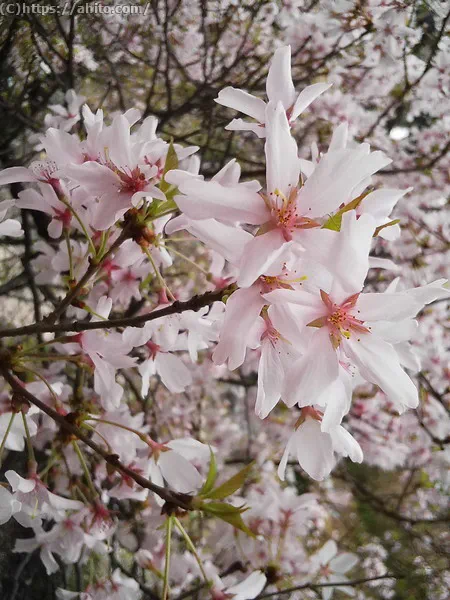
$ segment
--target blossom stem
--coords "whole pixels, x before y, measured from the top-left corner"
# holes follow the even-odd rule
[[[185,541],[188,548],[191,552],[195,558],[198,564],[199,568],[206,583],[209,587],[210,583],[209,580],[204,569],[202,561],[190,537],[186,531],[177,517],[173,517],[175,525],[179,529]]]
[[[39,477],[41,480],[47,475],[50,470],[55,464],[58,459],[58,455],[54,454],[53,455],[49,460],[46,466],[39,473]]]
[[[145,443],[151,448],[153,449],[153,445],[148,439],[146,435],[132,428],[125,425],[108,420],[103,419],[99,418],[89,417],[85,421],[92,421],[109,425],[117,427],[125,430],[135,434]]]
[[[13,424],[16,413],[12,412],[4,435],[0,446],[0,465],[1,467],[3,453],[6,442],[10,431]]]
[[[94,500],[99,496],[91,477],[89,469],[86,463],[85,459],[77,442],[77,441],[73,440],[72,445],[79,459],[81,465],[90,490]]]
[[[103,258],[103,254],[105,251],[106,245],[109,238],[109,230],[105,230],[107,231],[102,231],[101,236],[100,246],[97,252],[97,255],[100,260]]]
[[[172,532],[173,518],[170,514],[166,521],[166,538],[165,559],[164,572],[163,591],[162,600],[167,600],[169,592],[169,572],[170,568],[171,548],[171,538]]]
[[[79,224],[88,242],[93,258],[96,258],[97,254],[96,248],[88,231],[84,223],[81,218],[73,207],[62,195],[58,195],[58,198],[70,211]]]
[[[59,400],[54,391],[47,381],[41,374],[27,366],[26,369],[28,371],[34,375],[38,378],[45,384],[53,398],[55,402],[55,407],[60,407],[61,405],[60,401]]]
[[[73,264],[72,249],[71,247],[69,233],[67,228],[65,228],[64,231],[64,237],[66,242],[68,255],[69,263],[69,275],[71,280],[74,280],[74,271]]]
[[[82,423],[83,427],[84,427],[96,434],[100,437],[105,444],[108,449],[109,453],[113,453],[113,450],[111,446],[105,437],[101,434],[93,427],[89,425],[85,422]]]
[[[58,361],[79,362],[81,355],[63,355],[55,354],[51,355],[27,354],[23,354],[22,356],[24,360],[29,361]]]
[[[49,324],[54,322],[66,309],[78,295],[86,284],[97,272],[101,266],[102,262],[117,249],[121,246],[122,242],[126,240],[129,236],[125,228],[121,234],[100,259],[94,255],[93,259],[91,260],[88,268],[76,285],[68,292],[66,296],[52,313],[45,318],[45,323]]]
[[[26,416],[23,410],[21,412],[26,437],[26,441],[29,460],[29,466],[30,470],[35,471],[37,464],[35,457],[34,450],[31,439],[31,437],[27,421]]]
[[[210,276],[210,273],[204,269],[199,265],[186,256],[182,253],[176,250],[172,247],[170,247],[170,251],[181,258],[186,261],[200,271],[206,276]]]
[[[23,356],[36,351],[41,348],[53,343],[64,342],[66,342],[71,341],[69,336],[63,335],[65,336],[60,336],[47,341],[43,341],[43,342],[35,345],[23,351],[18,352],[15,356]]]
[[[161,274],[150,252],[146,247],[144,251],[152,265],[153,268],[156,276],[162,288],[166,290],[169,296],[172,300],[176,300],[174,296],[167,285],[167,284],[164,278]]]

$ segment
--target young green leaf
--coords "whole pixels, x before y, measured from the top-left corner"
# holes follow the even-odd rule
[[[348,203],[344,206],[337,212],[328,219],[322,227],[322,228],[336,231],[340,231],[342,222],[342,215],[347,212],[351,210],[355,209],[360,205],[362,201],[371,191],[367,191],[362,194]]]
[[[225,503],[221,502],[210,502],[202,504],[202,511],[207,512],[217,515],[238,513],[242,513],[249,509],[244,506],[236,507],[230,504]]]
[[[227,513],[220,515],[218,515],[220,519],[230,524],[237,529],[245,533],[249,536],[255,538],[255,534],[250,530],[244,522],[240,513]]]
[[[165,181],[165,177],[166,173],[173,169],[177,169],[179,163],[177,155],[172,141],[171,140],[169,147],[166,158],[164,167],[163,176],[160,184],[160,188],[163,193],[167,193],[172,186],[167,182]]]
[[[386,228],[397,224],[400,222],[400,219],[396,219],[375,228],[374,237],[378,236],[381,231]]]
[[[205,482],[199,492],[200,496],[209,494],[208,493],[212,490],[214,485],[217,478],[217,465],[215,456],[210,446],[210,460],[208,474]]]
[[[211,499],[222,499],[227,497],[231,495],[241,488],[254,464],[254,461],[253,461],[236,474],[215,489],[208,493],[207,497]]]
[[[234,527],[242,531],[252,537],[256,537],[245,524],[242,518],[241,514],[249,509],[243,505],[244,506],[236,507],[226,503],[218,502],[208,502],[210,503],[205,503],[201,506],[201,510],[204,512],[214,516],[230,524]]]

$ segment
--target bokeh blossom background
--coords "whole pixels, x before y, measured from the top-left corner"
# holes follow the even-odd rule
[[[87,3],[45,0],[33,4],[55,9],[42,14],[17,10],[0,17],[0,372],[0,596],[6,600],[49,598],[91,600],[274,598],[443,599],[448,598],[448,500],[450,363],[447,279],[450,261],[450,14],[447,2],[418,0],[157,0],[129,3],[141,11],[81,11]],[[58,323],[142,318],[107,328],[57,328]],[[354,340],[383,340],[358,353]],[[143,325],[151,310],[170,310]],[[306,332],[315,342],[303,347]],[[141,476],[154,486],[138,485]]]

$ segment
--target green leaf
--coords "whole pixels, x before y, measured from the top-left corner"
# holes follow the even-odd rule
[[[199,495],[207,495],[212,489],[214,485],[217,478],[217,465],[215,456],[210,446],[210,458],[208,474],[205,482],[199,492]]]
[[[201,510],[204,512],[214,516],[228,523],[252,537],[256,537],[246,525],[242,518],[241,514],[250,508],[244,506],[236,507],[226,503],[218,502],[208,502],[210,503],[205,503],[201,506]]]
[[[340,231],[342,222],[342,215],[349,211],[357,208],[365,197],[370,193],[370,189],[369,191],[365,192],[344,206],[336,213],[329,218],[322,227],[324,229],[328,229],[336,231]]]
[[[372,237],[375,237],[379,235],[380,231],[381,231],[386,228],[397,224],[400,223],[400,219],[395,219],[383,225],[379,226],[375,229],[374,236]]]
[[[169,193],[169,188],[173,187],[169,183],[165,181],[165,177],[166,173],[173,169],[177,169],[179,164],[178,157],[174,148],[173,141],[170,141],[169,147],[166,158],[165,163],[162,180],[161,179],[160,188],[163,193]]]
[[[330,217],[325,223],[322,227],[322,229],[329,229],[335,231],[340,231],[342,220],[342,215],[338,213],[336,213],[336,214]]]
[[[235,513],[240,514],[249,509],[244,506],[236,507],[230,504],[219,502],[209,502],[202,505],[202,510],[216,515],[231,514]]]
[[[173,198],[168,198],[167,200],[151,206],[149,212],[149,216],[152,220],[157,218],[162,215],[178,209],[178,208]]]
[[[245,533],[251,537],[256,538],[256,535],[247,527],[242,518],[241,514],[237,513],[230,513],[226,514],[223,514],[219,516],[220,519],[230,524],[237,529]]]
[[[254,464],[254,461],[253,461],[236,474],[222,484],[207,495],[208,498],[213,499],[222,499],[228,497],[241,488]]]

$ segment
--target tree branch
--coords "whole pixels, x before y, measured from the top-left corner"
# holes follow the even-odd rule
[[[184,302],[176,301],[172,304],[158,310],[138,316],[121,318],[102,321],[75,321],[73,322],[65,321],[55,324],[45,322],[41,322],[30,325],[17,328],[6,329],[0,332],[0,338],[13,337],[21,335],[28,335],[36,333],[50,333],[79,332],[96,329],[105,329],[118,327],[135,326],[142,326],[149,321],[173,314],[178,314],[188,310],[198,310],[203,307],[222,300],[223,296],[232,290],[231,286],[217,291],[206,292],[202,295],[195,296],[189,300]]]
[[[191,510],[190,503],[191,496],[171,491],[168,489],[155,484],[123,464],[115,454],[111,454],[89,438],[83,431],[70,420],[69,415],[63,416],[40,400],[23,387],[22,383],[17,379],[4,367],[0,367],[1,374],[15,392],[37,407],[57,423],[59,424],[64,431],[73,435],[83,442],[108,463],[128,477],[132,479],[139,485],[144,488],[148,489],[159,496],[170,505],[181,508],[186,511]]]

